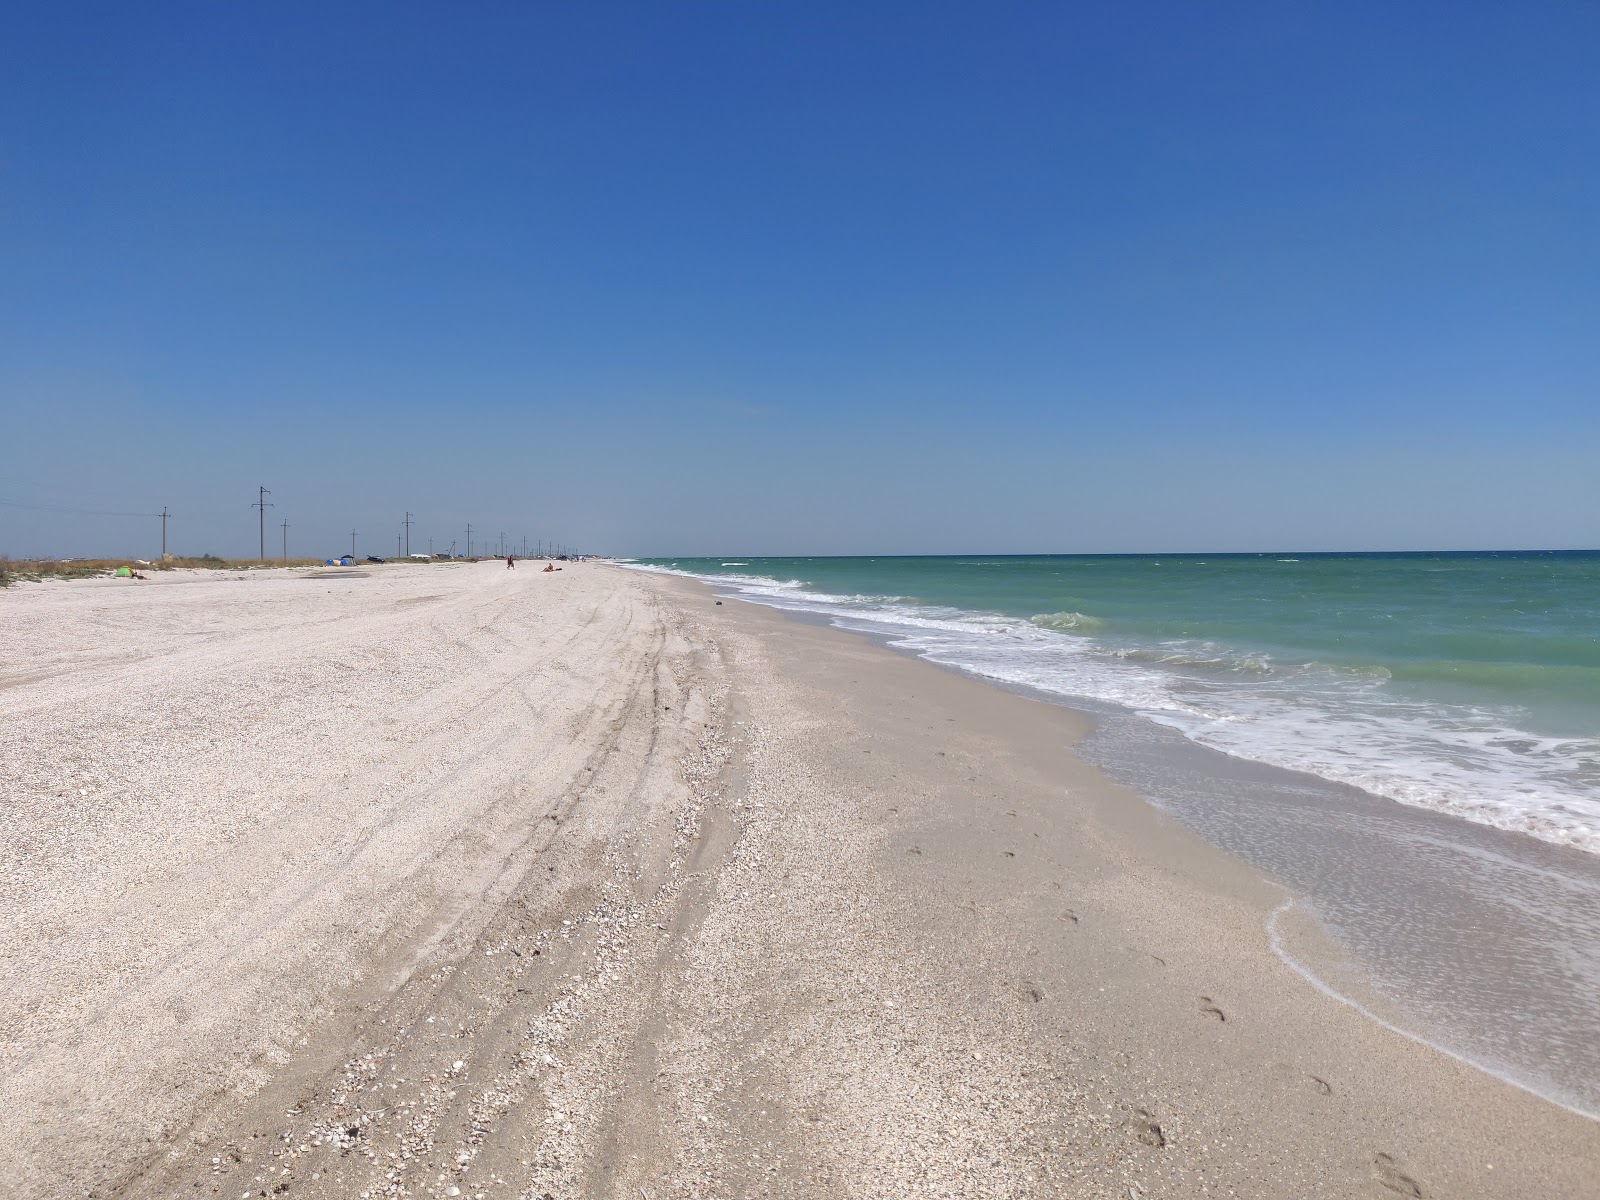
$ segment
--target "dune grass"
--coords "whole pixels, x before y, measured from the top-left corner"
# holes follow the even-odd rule
[[[34,582],[108,576],[120,567],[130,567],[141,575],[179,568],[230,570],[292,566],[315,566],[324,563],[322,558],[269,559],[264,562],[253,558],[233,559],[207,554],[196,557],[175,557],[167,561],[145,561],[134,558],[107,559],[30,559],[14,560],[7,556],[0,556],[0,588],[18,582]]]

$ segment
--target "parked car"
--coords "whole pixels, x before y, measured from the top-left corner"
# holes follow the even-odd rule
[[[380,564],[385,562],[384,558],[372,555],[367,555],[365,561],[372,563],[378,563]]]

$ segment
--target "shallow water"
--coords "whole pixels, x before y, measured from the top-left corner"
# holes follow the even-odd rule
[[[1593,855],[1399,805],[1349,786],[1227,757],[1128,713],[1102,708],[1079,753],[1204,836],[1287,886],[1353,960],[1372,988],[1391,1001],[1389,1016],[1403,1029],[1509,1081],[1591,1116],[1600,1117],[1600,866]],[[1304,965],[1328,979],[1314,958]]]

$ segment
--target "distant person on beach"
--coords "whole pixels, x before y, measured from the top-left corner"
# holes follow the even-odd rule
[[[509,569],[515,569],[514,556],[509,554],[508,553],[506,561],[507,567]]]

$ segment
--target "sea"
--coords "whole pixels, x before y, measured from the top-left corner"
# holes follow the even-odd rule
[[[1284,883],[1290,900],[1350,961],[1344,968],[1292,946],[1293,918],[1268,931],[1279,954],[1313,983],[1389,1025],[1575,1111],[1600,1116],[1600,551],[1505,552],[677,558],[636,560],[630,566],[703,578],[725,594],[865,634],[899,650],[1003,686],[1089,712],[1097,727],[1078,752],[1206,837]]]

